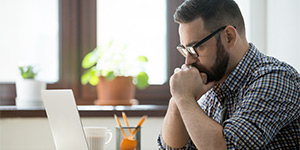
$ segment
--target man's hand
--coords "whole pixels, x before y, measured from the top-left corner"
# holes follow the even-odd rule
[[[188,66],[184,64],[181,68],[177,68],[174,70],[174,74],[171,76],[170,81],[170,91],[173,97],[178,100],[193,98],[193,99],[197,100],[206,92],[211,88],[214,86],[215,82],[213,82],[207,83],[207,75],[204,73],[200,73],[195,67],[189,66]]]

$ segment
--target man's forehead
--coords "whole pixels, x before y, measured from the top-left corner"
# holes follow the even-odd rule
[[[204,26],[204,24],[201,18],[198,18],[188,23],[183,23],[179,24],[179,29],[180,43],[185,46],[190,46],[194,44],[194,43],[198,41],[205,36],[207,31],[205,31]]]

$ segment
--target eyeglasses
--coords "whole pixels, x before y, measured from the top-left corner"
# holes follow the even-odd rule
[[[185,57],[187,57],[188,53],[189,54],[193,57],[199,57],[199,56],[195,49],[202,44],[207,41],[211,38],[217,33],[225,29],[228,26],[224,26],[220,28],[215,31],[206,37],[202,40],[196,43],[195,45],[186,47],[186,48],[182,45],[180,43],[177,47],[177,50]]]

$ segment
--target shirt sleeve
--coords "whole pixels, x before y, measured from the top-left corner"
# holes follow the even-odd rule
[[[242,97],[236,105],[234,114],[229,119],[224,122],[224,135],[228,149],[260,149],[267,145],[279,132],[284,127],[299,117],[300,111],[299,88],[296,82],[290,77],[288,72],[282,71],[273,71],[258,78],[248,86],[244,92]]]
[[[167,145],[162,138],[161,134],[160,133],[157,140],[158,144],[158,149],[161,150],[197,150],[196,146],[193,144],[192,140],[189,140],[188,144],[181,148],[173,148]]]

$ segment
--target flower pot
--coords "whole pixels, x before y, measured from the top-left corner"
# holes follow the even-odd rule
[[[100,78],[99,82],[97,86],[97,92],[98,98],[94,103],[97,105],[131,105],[135,95],[135,86],[132,81],[133,81],[133,77],[129,77],[121,76],[116,77],[112,80],[108,80],[101,76],[98,78]]]
[[[41,96],[41,90],[47,89],[46,88],[46,83],[41,81],[39,81],[32,79],[18,79],[16,83],[16,91],[17,95],[16,100],[16,104],[17,108],[29,108],[35,106],[43,106],[43,104]]]

